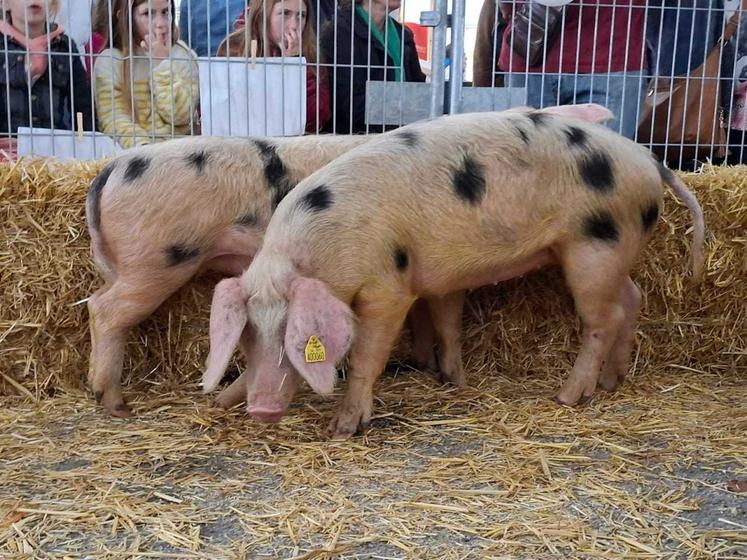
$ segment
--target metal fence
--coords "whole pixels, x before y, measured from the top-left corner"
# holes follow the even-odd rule
[[[597,101],[616,114],[609,127],[650,147],[673,167],[690,168],[704,161],[735,163],[745,160],[744,133],[747,128],[747,33],[739,22],[745,0],[714,1],[574,0],[507,1],[457,0],[35,0],[5,0],[1,25],[3,56],[0,60],[0,148],[8,159],[28,154],[84,158],[102,157],[133,146],[195,134],[227,136],[373,133],[445,113],[500,110],[520,105],[543,106]],[[466,30],[475,41],[465,44]]]

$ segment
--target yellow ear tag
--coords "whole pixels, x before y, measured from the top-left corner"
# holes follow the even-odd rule
[[[305,349],[305,361],[308,363],[324,362],[326,359],[326,351],[324,346],[317,336],[311,335],[307,343]]]

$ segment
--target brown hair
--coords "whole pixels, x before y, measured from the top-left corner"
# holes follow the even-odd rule
[[[92,2],[91,13],[91,24],[92,32],[98,33],[107,39],[109,36],[109,28],[110,12],[109,7],[110,1],[113,3],[115,0],[99,0]]]
[[[270,45],[265,42],[268,31],[264,23],[268,18],[267,14],[271,12],[276,4],[283,0],[251,0],[247,11],[245,24],[227,36],[219,46],[216,55],[220,57],[225,56],[246,57],[250,56],[251,39],[257,39],[257,56],[271,56]],[[310,63],[316,62],[316,39],[312,27],[308,25],[309,0],[303,0],[307,10],[307,19],[302,34],[301,55]],[[267,9],[265,13],[265,4]]]
[[[121,88],[123,97],[130,100],[132,113],[136,115],[137,111],[135,101],[130,88],[131,65],[130,61],[133,48],[129,41],[132,36],[132,44],[139,45],[143,38],[135,36],[135,30],[131,28],[132,12],[136,7],[149,0],[111,0],[112,28],[111,46],[119,50],[123,58],[122,77],[122,84]],[[178,30],[175,20],[176,13],[174,0],[170,0],[171,18],[171,28],[172,46],[176,43],[179,37]],[[100,0],[104,3],[108,3],[108,0]]]

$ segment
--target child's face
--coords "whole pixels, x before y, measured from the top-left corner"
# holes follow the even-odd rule
[[[165,44],[169,43],[169,34],[172,22],[171,5],[170,0],[147,0],[135,6],[132,13],[134,37],[136,43],[152,34],[159,41]]]
[[[283,45],[287,47],[289,40],[297,42],[306,25],[307,13],[306,5],[303,0],[280,0],[273,7],[270,13],[268,24],[268,29],[269,37],[274,45],[278,46]]]
[[[22,31],[27,27],[36,27],[52,19],[52,17],[57,10],[58,4],[58,0],[3,0],[3,6],[5,10],[9,11],[13,26]]]

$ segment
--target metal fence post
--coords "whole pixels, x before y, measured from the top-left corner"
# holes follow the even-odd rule
[[[450,78],[450,94],[449,113],[453,114],[461,112],[462,100],[462,90],[464,70],[464,46],[465,24],[465,6],[466,0],[453,0],[452,19],[451,63]]]
[[[447,18],[447,0],[434,0],[434,10],[421,13],[420,24],[433,28],[431,46],[431,90],[430,117],[433,118],[442,115],[444,111],[444,94],[445,86],[444,69],[446,42]]]

